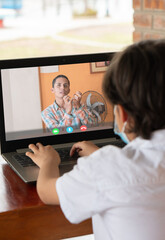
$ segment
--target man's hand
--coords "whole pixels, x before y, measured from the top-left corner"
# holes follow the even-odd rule
[[[64,108],[67,114],[71,114],[72,108],[72,103],[71,98],[67,95],[63,97],[64,104]]]
[[[79,109],[81,105],[81,103],[82,93],[80,91],[76,91],[76,92],[73,97],[72,100],[73,107],[76,109]]]
[[[84,141],[76,143],[75,143],[72,147],[70,151],[70,156],[74,156],[73,155],[76,151],[79,155],[80,156],[87,156],[91,154],[95,151],[99,149],[100,148],[96,146],[96,145],[89,141]]]
[[[52,146],[44,146],[40,143],[35,144],[37,145],[31,144],[29,145],[29,149],[33,151],[31,152],[26,152],[26,155],[29,157],[41,168],[42,165],[47,162],[52,162],[58,166],[60,163],[60,158],[58,152],[54,150]]]

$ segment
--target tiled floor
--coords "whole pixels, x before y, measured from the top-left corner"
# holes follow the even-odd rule
[[[64,240],[94,240],[94,236],[95,235],[92,234],[88,235],[78,237],[63,239]]]

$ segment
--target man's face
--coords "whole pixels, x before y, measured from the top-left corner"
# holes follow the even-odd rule
[[[67,79],[62,77],[58,77],[60,78],[57,78],[55,84],[54,83],[54,88],[52,88],[52,92],[54,93],[56,98],[63,98],[64,96],[69,94],[70,90],[70,88],[69,83]]]

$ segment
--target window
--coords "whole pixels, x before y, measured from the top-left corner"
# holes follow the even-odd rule
[[[120,50],[132,42],[133,23],[133,17],[132,0],[122,1],[124,0],[34,0],[0,0],[0,59],[2,59],[36,57],[62,55],[69,55],[83,53],[112,52]]]

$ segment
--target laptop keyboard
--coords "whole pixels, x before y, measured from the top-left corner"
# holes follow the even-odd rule
[[[58,150],[58,152],[61,158],[61,162],[60,165],[63,166],[61,165],[75,164],[78,157],[79,156],[75,154],[73,157],[70,157],[70,148],[65,148],[67,149],[62,149]],[[23,153],[21,154],[22,153],[17,154],[19,153],[15,154],[12,157],[23,167],[36,166],[36,164],[27,156]],[[67,159],[69,160],[66,160]]]
[[[95,144],[99,147],[103,147],[107,145],[112,145],[116,146],[120,148],[122,148],[126,145],[123,141],[119,139],[120,140],[116,140],[105,143],[101,143]]]
[[[24,154],[14,154],[13,157],[22,167],[36,166],[36,165],[29,157]]]
[[[61,164],[60,162],[61,167],[63,165],[75,164],[77,160],[78,156],[78,154],[73,155],[75,156],[70,157],[70,148],[63,148],[65,149],[61,149],[57,150],[61,158]],[[27,156],[23,153],[18,153],[20,154],[14,154],[13,157],[22,167],[36,166],[36,164]],[[114,145],[118,147],[122,148],[126,145],[125,144],[123,141],[119,140],[116,140],[109,143],[101,143],[97,144],[98,147],[102,147],[108,145]],[[69,160],[66,160],[67,159]]]

